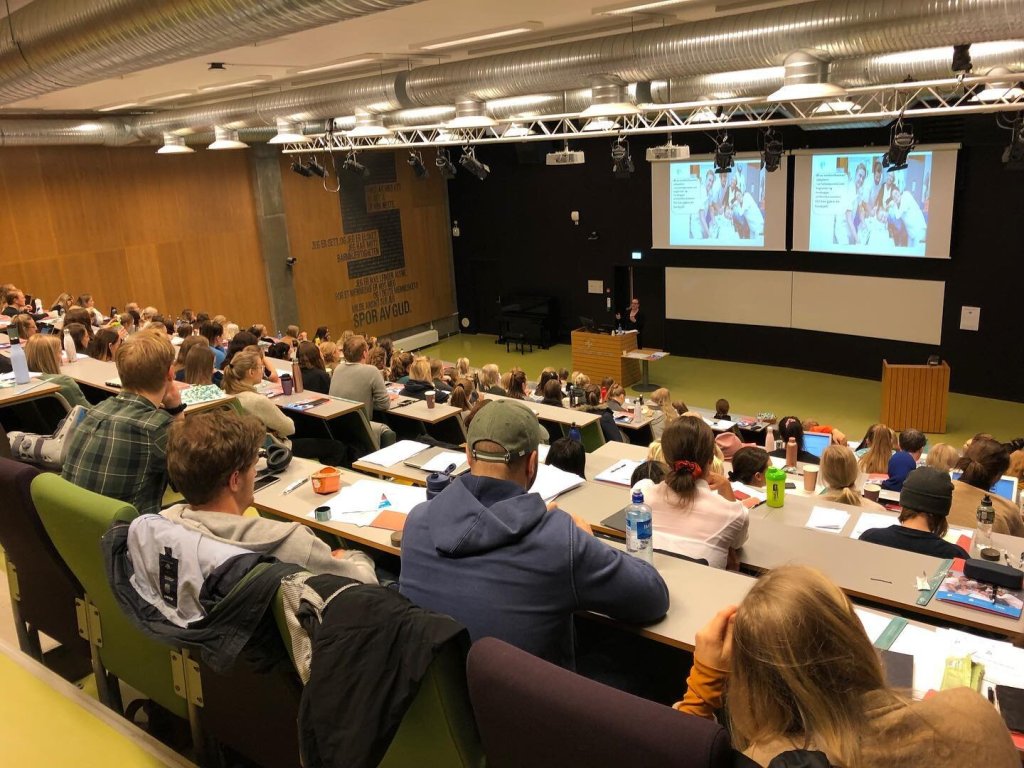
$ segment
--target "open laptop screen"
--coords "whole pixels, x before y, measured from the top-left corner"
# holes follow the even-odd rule
[[[824,450],[831,443],[831,435],[824,433],[805,433],[803,437],[803,444],[804,450],[820,458]]]

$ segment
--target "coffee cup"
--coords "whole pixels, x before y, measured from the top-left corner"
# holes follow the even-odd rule
[[[424,394],[428,409],[433,409],[435,406],[436,394],[435,390],[427,390]]]
[[[316,522],[326,522],[331,520],[331,508],[328,506],[320,506],[315,508],[314,513]]]
[[[291,395],[293,391],[294,383],[290,375],[286,374],[281,376],[280,382],[282,389],[282,393],[286,396]]]
[[[863,494],[864,498],[868,499],[868,500],[877,502],[881,491],[881,486],[876,483],[867,483],[864,487]]]
[[[340,488],[340,483],[341,471],[334,467],[326,467],[310,476],[312,487],[315,493],[322,494],[331,494],[337,492]]]
[[[813,466],[805,465],[804,467],[803,474],[804,490],[809,493],[813,493],[817,487],[818,468]]]

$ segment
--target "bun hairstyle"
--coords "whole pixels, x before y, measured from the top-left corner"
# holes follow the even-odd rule
[[[706,474],[713,460],[715,444],[712,430],[702,419],[684,416],[666,426],[662,436],[661,444],[669,471],[665,479],[666,484],[678,495],[685,504],[691,503],[696,494],[698,481]]]
[[[958,460],[955,467],[963,472],[959,480],[970,485],[987,491],[1010,466],[1010,455],[1005,446],[989,437],[976,437],[966,449],[963,456]]]
[[[787,444],[790,437],[794,438],[799,452],[803,450],[803,427],[799,418],[795,416],[786,416],[779,420],[778,425],[780,439]]]
[[[732,456],[732,470],[728,474],[729,481],[750,484],[756,474],[765,472],[770,465],[770,456],[763,448],[755,447],[742,447]]]

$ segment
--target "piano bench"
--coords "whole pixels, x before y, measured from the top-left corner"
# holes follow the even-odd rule
[[[528,345],[532,354],[533,350],[533,346],[532,341],[527,341],[524,333],[506,333],[504,337],[506,345],[506,352],[510,352],[510,345],[514,345],[515,349],[522,354],[525,354],[525,346]]]

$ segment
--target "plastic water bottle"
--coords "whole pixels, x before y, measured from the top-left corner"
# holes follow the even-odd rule
[[[10,354],[11,362],[16,384],[28,384],[30,380],[29,370],[24,350],[21,345],[19,339],[12,335],[10,338],[11,343]]]
[[[641,394],[636,400],[634,404],[633,422],[638,423],[642,421],[643,417],[643,398]]]
[[[765,437],[764,448],[769,454],[775,450],[775,439],[773,429],[771,426],[767,426],[765,432]]]
[[[580,429],[574,421],[569,428],[568,437],[572,440],[581,444],[582,440],[582,434]]]
[[[65,330],[63,336],[63,345],[67,360],[68,363],[72,363],[76,361],[77,357],[76,347],[74,341],[69,332]]]
[[[626,539],[627,551],[634,556],[653,564],[653,534],[652,511],[650,507],[644,503],[644,497],[642,491],[633,491],[632,496],[632,502],[626,509]]]
[[[984,548],[992,546],[992,530],[995,517],[995,513],[990,496],[986,494],[977,508],[976,514],[977,526],[975,538],[975,543],[979,552]]]

